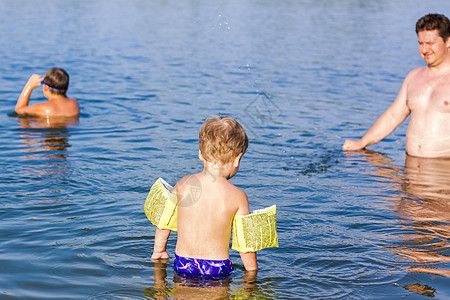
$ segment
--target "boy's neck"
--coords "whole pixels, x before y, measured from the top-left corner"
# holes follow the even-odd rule
[[[228,180],[229,178],[229,173],[226,167],[227,166],[222,166],[216,163],[204,162],[204,167],[202,173],[213,176],[226,179]]]
[[[204,171],[202,171],[203,174],[210,175],[216,177],[227,179],[225,176],[221,175],[219,175],[212,173]]]
[[[55,102],[67,99],[68,98],[63,95],[51,95],[53,96],[49,96],[47,99],[51,102]]]

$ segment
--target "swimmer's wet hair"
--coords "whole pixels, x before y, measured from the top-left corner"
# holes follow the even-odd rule
[[[213,163],[217,162],[223,165],[232,161],[241,153],[244,154],[248,147],[248,138],[243,127],[233,118],[226,116],[214,116],[207,118],[200,129],[199,136],[199,148],[202,155],[205,160]]]
[[[444,15],[440,14],[428,14],[416,21],[416,35],[421,31],[428,30],[426,31],[438,30],[439,36],[443,38],[445,43],[450,35],[450,22],[448,18]]]
[[[65,70],[58,68],[52,68],[47,71],[44,78],[44,82],[50,86],[50,91],[51,93],[61,95],[65,95],[69,85],[69,76]],[[58,89],[52,89],[51,87],[54,87]]]

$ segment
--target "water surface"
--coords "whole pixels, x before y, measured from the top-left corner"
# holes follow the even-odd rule
[[[408,71],[424,64],[418,52],[414,26],[417,19],[429,12],[450,13],[447,1],[403,1],[401,5],[391,1],[186,1],[66,1],[44,0],[37,3],[26,1],[4,1],[0,15],[2,38],[0,86],[0,192],[0,296],[5,299],[143,299],[206,298],[395,299],[450,298],[449,277],[449,163],[445,160],[418,160],[404,155],[406,122],[390,136],[365,152],[345,153],[340,150],[345,138],[359,138],[393,101]],[[150,186],[160,175],[173,185],[186,173],[201,171],[198,154],[198,130],[205,117],[215,114],[230,114],[243,124],[251,140],[239,172],[232,182],[246,191],[252,210],[276,204],[280,247],[262,250],[258,255],[260,269],[255,279],[247,275],[236,251],[229,252],[236,269],[230,281],[198,286],[180,283],[173,275],[170,265],[151,263],[154,229],[143,214],[143,204]],[[82,108],[79,122],[60,123],[10,116],[23,85],[32,73],[42,73],[55,66],[66,69],[71,77],[69,96],[77,98]],[[40,87],[32,93],[32,103],[44,100]],[[168,242],[168,253],[174,253],[176,234]]]

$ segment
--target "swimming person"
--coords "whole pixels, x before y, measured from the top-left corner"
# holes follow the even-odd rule
[[[177,197],[177,228],[178,232],[173,267],[179,276],[190,278],[199,277],[206,279],[221,279],[230,276],[233,270],[233,266],[229,258],[229,248],[232,223],[235,215],[249,215],[249,205],[246,193],[228,181],[238,172],[240,161],[248,146],[248,138],[242,126],[234,118],[226,117],[209,117],[201,126],[199,134],[199,157],[203,164],[203,172],[183,177],[175,186],[172,191]],[[166,248],[167,241],[171,230],[156,228],[152,260],[165,259],[169,258]],[[256,252],[239,252],[246,271],[257,271],[257,266]]]
[[[383,139],[391,133],[411,114],[410,120],[406,134],[406,154],[418,157],[450,157],[450,37],[450,21],[446,16],[438,14],[428,14],[418,20],[416,24],[416,32],[418,36],[419,50],[427,65],[413,70],[406,77],[396,99],[392,104],[379,118],[366,134],[359,140],[346,140],[343,146],[343,150],[359,150],[376,143]]]
[[[34,74],[30,77],[23,90],[18,100],[15,108],[15,112],[22,115],[27,115],[43,117],[79,117],[79,106],[77,100],[73,98],[67,98],[66,91],[67,93],[69,82],[69,76],[63,69],[53,68],[47,71],[44,78],[40,75]],[[30,97],[32,90],[41,85],[43,85],[43,94],[48,100],[48,102],[43,102],[30,105],[29,104]]]

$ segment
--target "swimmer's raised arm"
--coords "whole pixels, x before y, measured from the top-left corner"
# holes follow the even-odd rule
[[[154,246],[154,250],[151,259],[154,260],[165,260],[169,259],[169,256],[166,250],[166,247],[167,243],[171,230],[165,229],[156,228],[155,233]]]
[[[392,104],[378,119],[365,135],[359,140],[346,140],[343,146],[343,150],[350,151],[359,150],[376,143],[388,136],[391,133],[405,120],[410,113],[407,103],[407,94],[406,92],[408,79],[410,76],[409,74],[404,81],[400,91],[396,99]]]
[[[41,85],[41,81],[44,80],[42,76],[37,74],[33,74],[29,79],[24,87],[22,92],[20,95],[15,108],[16,113],[22,114],[26,113],[30,113],[29,108],[30,106],[28,105],[30,97],[32,90]]]

